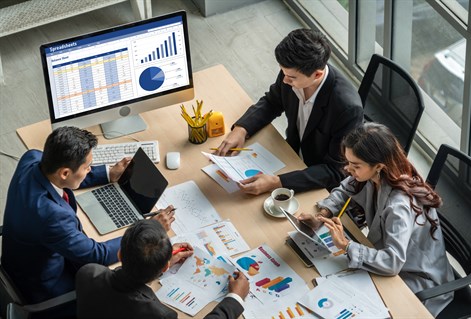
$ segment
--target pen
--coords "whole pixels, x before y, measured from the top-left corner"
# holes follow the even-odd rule
[[[185,247],[181,247],[177,249],[172,251],[172,255],[174,255],[180,252],[186,251],[188,249]]]
[[[338,216],[337,216],[340,220],[340,218],[345,211],[351,199],[351,197],[349,197],[345,203]]]
[[[159,211],[151,212],[143,214],[143,216],[144,218],[151,217],[158,215],[160,213],[160,209]],[[173,208],[170,212],[177,210],[175,209],[177,208]]]
[[[233,151],[251,151],[254,149],[246,148],[231,148],[228,150]],[[220,149],[216,148],[209,148],[212,150],[216,150],[216,151]]]

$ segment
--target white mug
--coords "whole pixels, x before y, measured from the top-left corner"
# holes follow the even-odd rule
[[[273,205],[275,209],[279,210],[279,207],[281,207],[287,211],[288,211],[289,207],[294,195],[294,191],[290,189],[286,188],[278,188],[273,191],[272,190],[271,196],[273,201]]]

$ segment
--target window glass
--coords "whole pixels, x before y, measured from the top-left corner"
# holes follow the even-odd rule
[[[442,3],[460,20],[467,26],[468,16],[469,0],[441,0]]]
[[[378,0],[374,1],[359,1],[357,4],[357,30],[356,38],[357,42],[356,61],[357,64],[363,72],[365,72],[372,55],[375,53],[382,55],[383,51],[384,25],[384,0]],[[373,15],[376,19],[370,19]]]
[[[438,148],[436,144],[446,142],[459,147],[463,100],[466,40],[424,0],[414,0],[413,10],[411,72],[414,78],[427,96],[432,99],[434,103],[426,103],[426,113],[448,136],[445,141],[428,132],[424,132],[427,139]]]
[[[343,0],[333,1],[331,0],[299,0],[299,3],[302,7],[311,17],[315,16],[315,20],[321,25],[325,32],[330,38],[340,49],[346,53],[348,52],[348,12],[349,0]]]

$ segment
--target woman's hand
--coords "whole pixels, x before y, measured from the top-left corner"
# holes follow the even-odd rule
[[[302,221],[302,222],[310,227],[314,230],[316,230],[322,226],[323,222],[323,221],[319,219],[320,214],[305,213],[303,212],[297,216],[298,220]]]
[[[345,236],[342,223],[341,222],[339,218],[335,217],[331,218],[333,219],[318,216],[320,217],[317,217],[320,219],[329,230],[334,244],[338,249],[346,250],[349,241]]]

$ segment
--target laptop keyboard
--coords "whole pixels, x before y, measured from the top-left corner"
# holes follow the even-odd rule
[[[138,220],[137,216],[135,214],[131,208],[123,198],[114,185],[111,184],[91,191],[92,193],[103,207],[118,228],[120,228],[131,224]]]

